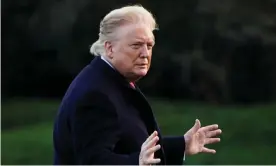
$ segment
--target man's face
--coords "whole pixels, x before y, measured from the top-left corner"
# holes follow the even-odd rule
[[[154,37],[152,32],[149,27],[143,24],[131,24],[129,25],[125,25],[117,29],[117,40],[113,42],[108,46],[106,44],[107,52],[107,56],[112,57],[111,62],[118,71],[123,75],[130,81],[135,81],[142,77],[146,75],[150,67],[151,62],[152,50],[154,43]]]

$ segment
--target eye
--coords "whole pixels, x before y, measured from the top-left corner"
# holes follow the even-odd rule
[[[131,47],[135,49],[137,49],[141,47],[141,44],[139,43],[134,43],[136,44],[132,44]]]
[[[147,45],[148,49],[152,49],[153,45],[154,44],[149,44]]]

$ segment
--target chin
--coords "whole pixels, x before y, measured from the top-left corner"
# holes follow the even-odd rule
[[[148,70],[146,69],[142,69],[138,71],[137,74],[138,75],[141,77],[143,77],[147,75]]]

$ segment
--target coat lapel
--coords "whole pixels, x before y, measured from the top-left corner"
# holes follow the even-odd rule
[[[111,79],[126,95],[126,99],[127,101],[132,103],[139,112],[143,121],[144,122],[147,129],[149,136],[155,129],[158,133],[159,139],[158,145],[159,143],[161,146],[161,150],[157,151],[155,154],[155,156],[161,159],[161,163],[159,164],[163,165],[166,163],[164,155],[164,150],[162,146],[162,137],[160,130],[158,126],[151,107],[146,98],[137,85],[135,83],[135,88],[131,87],[130,85],[121,74],[111,67],[99,57],[95,57],[95,59],[90,63],[95,63],[98,65],[98,69],[102,71],[104,75],[111,78]]]
[[[163,144],[162,140],[162,136],[156,120],[153,114],[152,108],[151,107],[146,98],[137,85],[134,87],[136,87],[135,89],[131,89],[133,94],[133,96],[137,96],[132,100],[136,101],[136,106],[140,113],[143,120],[146,125],[147,129],[149,135],[153,133],[156,130],[158,133],[159,139],[158,144],[162,145],[161,146],[161,150],[160,150],[155,153],[155,157],[158,158],[160,158],[162,162],[159,164],[163,165],[166,163],[164,155],[164,150],[162,146]]]

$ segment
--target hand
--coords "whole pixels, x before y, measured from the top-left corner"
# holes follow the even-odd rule
[[[220,142],[220,138],[211,138],[221,134],[222,131],[219,129],[217,124],[209,125],[210,126],[201,127],[200,121],[197,118],[195,124],[184,136],[185,140],[185,154],[190,155],[196,154],[201,152],[206,153],[211,153],[213,154],[217,152],[213,149],[206,148],[205,145]]]
[[[162,159],[156,158],[158,159],[154,159],[154,152],[155,152],[161,148],[161,146],[156,144],[159,139],[159,138],[156,131],[154,131],[147,139],[142,145],[141,150],[139,157],[139,165],[149,165],[156,164],[162,161],[160,160]]]

